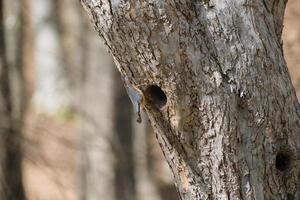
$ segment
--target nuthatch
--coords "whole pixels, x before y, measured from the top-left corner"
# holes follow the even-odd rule
[[[137,115],[137,117],[136,121],[139,123],[143,122],[142,121],[141,114],[141,107],[143,100],[143,95],[141,91],[138,88],[131,84],[126,76],[122,76],[123,82],[124,80],[126,90],[131,101],[133,105],[134,111]]]

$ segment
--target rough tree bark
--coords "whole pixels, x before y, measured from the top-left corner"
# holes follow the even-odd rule
[[[271,199],[275,200],[300,198],[300,160],[300,108],[287,69],[283,54],[281,36],[283,25],[283,18],[286,0],[230,0],[226,1],[218,0],[170,0],[130,1],[116,0],[112,1],[90,0],[80,0],[92,19],[96,29],[105,41],[122,75],[126,77],[143,97],[144,109],[148,115],[174,176],[181,198],[186,200],[207,199]]]

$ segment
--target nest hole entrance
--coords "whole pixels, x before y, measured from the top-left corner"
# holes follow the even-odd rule
[[[150,101],[149,103],[155,104],[153,105],[159,109],[160,109],[166,105],[167,101],[167,97],[165,93],[159,86],[155,85],[150,85],[145,91],[145,96],[148,101]]]
[[[276,160],[275,163],[276,169],[278,169],[280,171],[284,171],[288,169],[290,167],[291,163],[291,156],[286,152],[278,152],[276,156]]]

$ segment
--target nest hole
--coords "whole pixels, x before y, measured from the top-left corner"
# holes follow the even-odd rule
[[[287,195],[287,200],[295,200],[294,195],[289,193]]]
[[[155,85],[150,85],[145,91],[145,93],[144,93],[147,100],[150,103],[154,104],[155,107],[159,109],[160,109],[166,105],[167,101],[167,97],[165,93],[159,86]]]
[[[288,169],[290,167],[291,163],[291,157],[289,153],[287,152],[278,152],[276,156],[276,160],[275,163],[276,169],[280,171],[284,171]]]

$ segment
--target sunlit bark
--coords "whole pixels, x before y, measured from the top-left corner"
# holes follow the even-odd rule
[[[300,195],[299,183],[300,121],[300,108],[287,69],[282,50],[281,34],[283,25],[283,16],[286,2],[282,0],[264,0],[244,1],[237,0],[221,1],[191,1],[187,0],[155,1],[116,1],[82,0],[83,5],[93,21],[96,29],[104,40],[122,75],[127,78],[143,98],[144,109],[148,114],[166,158],[173,172],[178,189],[182,198],[186,200],[207,199],[272,199],[276,200],[287,199],[299,199]]]

